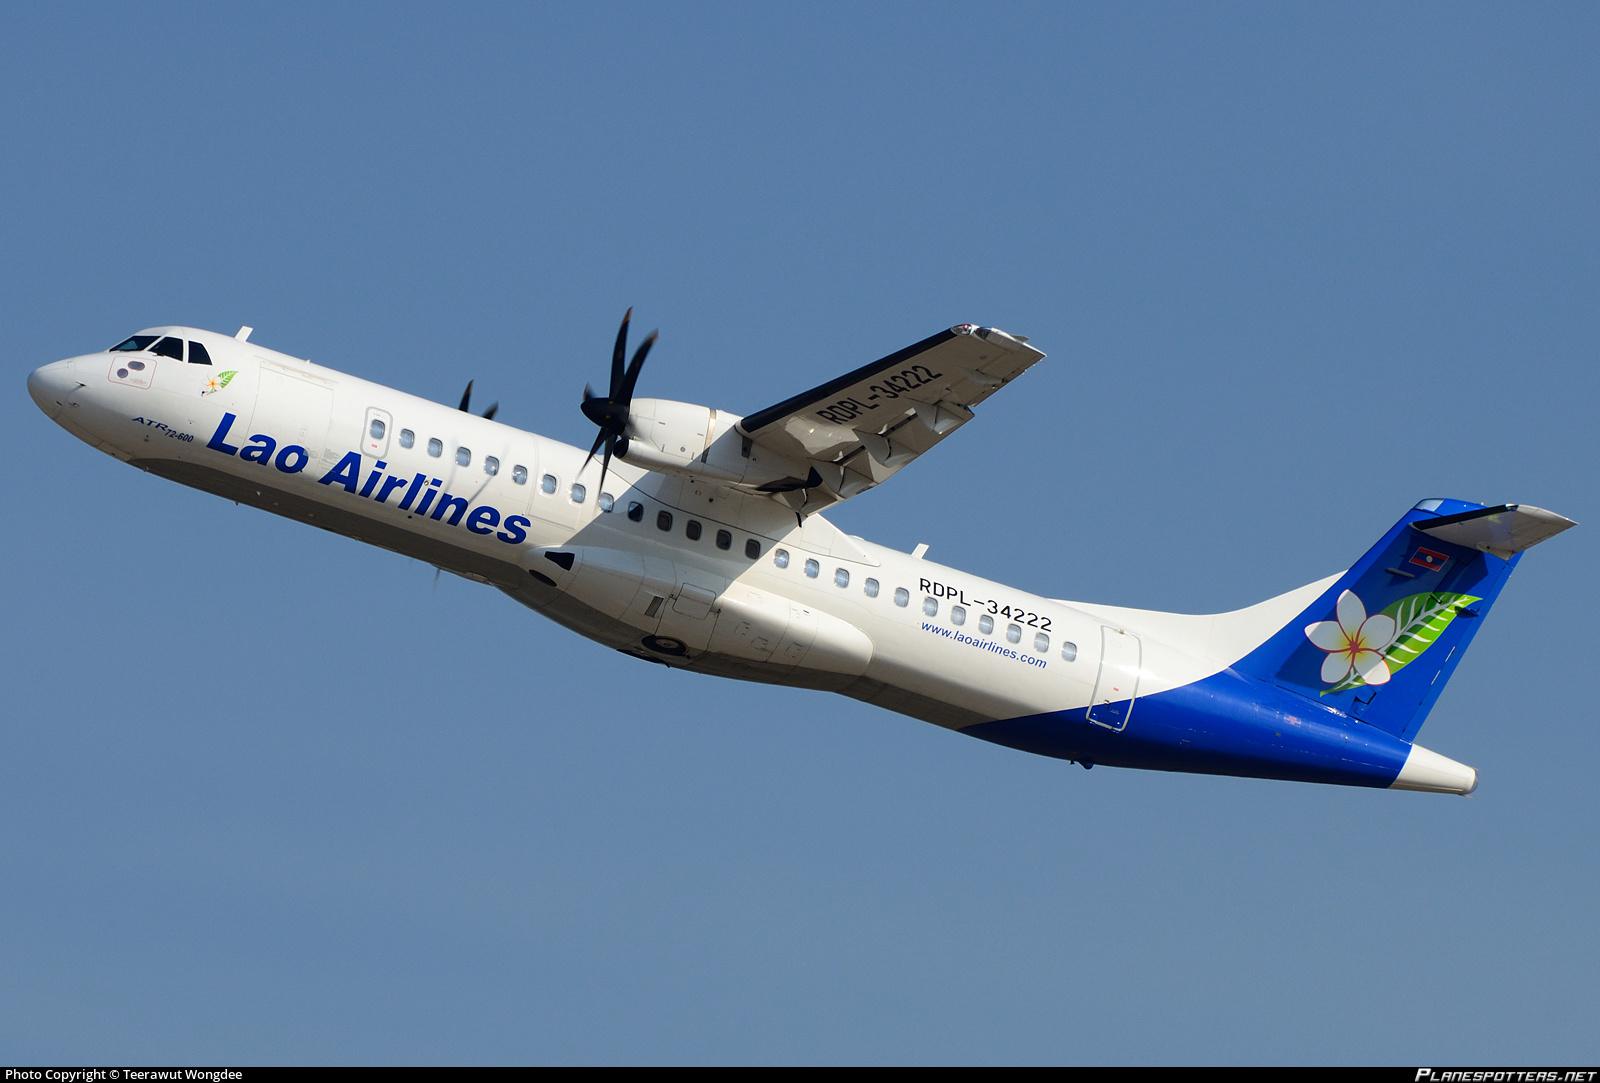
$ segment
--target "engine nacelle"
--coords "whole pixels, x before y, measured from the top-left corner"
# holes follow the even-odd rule
[[[634,398],[630,407],[627,449],[620,457],[631,464],[657,471],[714,480],[754,491],[774,491],[807,487],[820,481],[810,463],[793,460],[759,448],[735,428],[742,417],[705,406],[669,400]]]

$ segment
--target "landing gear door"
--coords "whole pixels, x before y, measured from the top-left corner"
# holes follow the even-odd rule
[[[767,662],[783,639],[788,626],[789,604],[786,600],[735,581],[724,594],[720,602],[720,611],[712,640],[707,646],[710,651],[742,659]]]
[[[1101,661],[1088,714],[1089,722],[1119,733],[1127,726],[1137,693],[1142,660],[1142,647],[1139,638],[1130,632],[1103,625]]]
[[[705,650],[719,615],[713,608],[719,593],[714,585],[715,579],[707,576],[705,584],[696,584],[680,578],[674,593],[661,609],[661,619],[656,634],[658,640],[679,644],[684,652],[699,654]]]

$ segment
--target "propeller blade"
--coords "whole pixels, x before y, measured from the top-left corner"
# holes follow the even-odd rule
[[[610,451],[610,435],[602,425],[579,472],[580,476],[587,467],[597,452],[605,444],[607,459],[609,459]]]
[[[626,406],[630,404],[637,381],[645,359],[658,337],[658,331],[652,330],[638,348],[624,375],[624,384],[621,394],[612,396]]]
[[[495,416],[498,410],[499,403],[496,401],[489,406],[483,413],[482,416],[486,419],[492,420]]]
[[[624,369],[623,362],[626,352],[626,340],[633,310],[631,305],[626,312],[620,324],[614,347],[612,362],[610,385],[610,396],[616,399]]]
[[[599,493],[604,491],[605,481],[612,455],[612,445],[611,441],[607,441],[604,449],[601,473],[598,488]]]
[[[641,343],[626,366],[627,342],[633,311],[631,305],[622,318],[614,343],[608,395],[603,398],[597,397],[591,385],[585,383],[581,405],[582,412],[599,430],[580,470],[585,470],[597,453],[602,453],[601,488],[605,484],[612,457],[625,457],[632,425],[630,411],[632,397],[644,362],[659,336],[653,329]]]
[[[458,409],[463,412],[469,412],[470,397],[474,381],[469,379],[462,396]]]

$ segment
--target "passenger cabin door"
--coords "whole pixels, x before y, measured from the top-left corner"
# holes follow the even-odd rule
[[[1142,662],[1142,644],[1134,633],[1102,625],[1102,649],[1099,669],[1088,713],[1088,721],[1118,733],[1127,726],[1137,693]]]
[[[375,408],[368,408],[364,422],[362,447],[364,455],[380,458],[386,454],[389,442],[392,420],[388,412]]]

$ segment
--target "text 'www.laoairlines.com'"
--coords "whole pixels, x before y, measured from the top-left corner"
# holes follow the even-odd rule
[[[1035,668],[1046,668],[1049,664],[1047,659],[1027,654],[990,640],[977,637],[952,628],[929,622],[922,622],[921,629],[926,632],[995,654],[1001,657],[1021,662]]]

